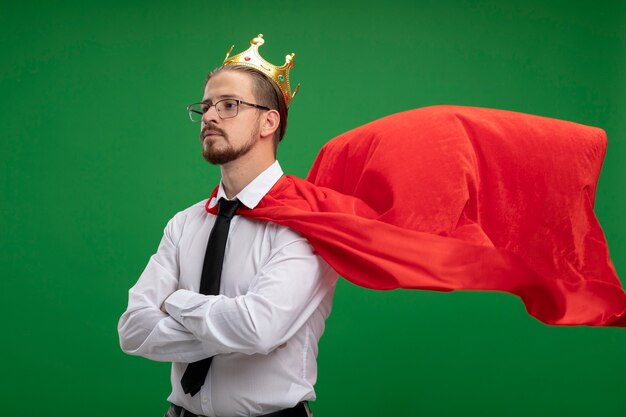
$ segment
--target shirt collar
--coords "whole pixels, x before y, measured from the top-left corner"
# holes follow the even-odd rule
[[[236,195],[234,199],[238,199],[241,203],[250,209],[255,208],[262,199],[283,175],[282,168],[277,160],[247,185]],[[222,181],[220,181],[219,188],[216,196],[209,203],[209,208],[213,208],[221,198],[227,199],[223,186]]]

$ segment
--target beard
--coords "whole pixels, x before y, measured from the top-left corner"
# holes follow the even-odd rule
[[[258,133],[259,128],[256,124],[254,129],[251,133],[247,141],[236,149],[231,143],[227,134],[223,130],[207,124],[200,134],[202,149],[202,155],[206,161],[214,165],[222,165],[233,161],[248,153],[253,148],[257,141],[256,137]],[[204,138],[205,132],[208,130],[218,132],[222,137],[205,142]]]

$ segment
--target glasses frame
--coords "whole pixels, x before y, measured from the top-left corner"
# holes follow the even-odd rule
[[[266,110],[272,110],[265,106],[247,102],[239,99],[229,98],[224,99],[220,100],[215,103],[208,106],[205,112],[198,111],[191,108],[196,105],[205,105],[208,103],[202,102],[193,103],[187,106],[187,110],[191,121],[195,123],[201,122],[203,117],[205,113],[209,111],[211,107],[216,106],[220,103],[226,101],[233,101],[237,103],[236,113],[232,116],[227,117],[223,117],[217,109],[216,107],[216,112],[221,119],[228,119],[233,118],[237,116],[239,112],[239,106],[242,104],[261,109]],[[197,121],[193,119],[193,114],[199,114],[201,118]]]

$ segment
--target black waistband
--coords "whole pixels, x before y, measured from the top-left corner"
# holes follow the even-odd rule
[[[262,415],[262,417],[308,417],[307,409],[308,405],[305,405],[305,402],[301,402],[294,407],[286,409],[281,410],[267,414]],[[171,407],[175,412],[178,417],[202,417],[187,410],[177,405],[173,404],[172,403]],[[184,414],[181,413],[184,409]]]

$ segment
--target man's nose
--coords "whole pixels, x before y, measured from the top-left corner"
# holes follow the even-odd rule
[[[202,117],[202,121],[206,124],[210,122],[214,123],[220,120],[220,118],[217,112],[216,106],[212,104],[203,115]]]

